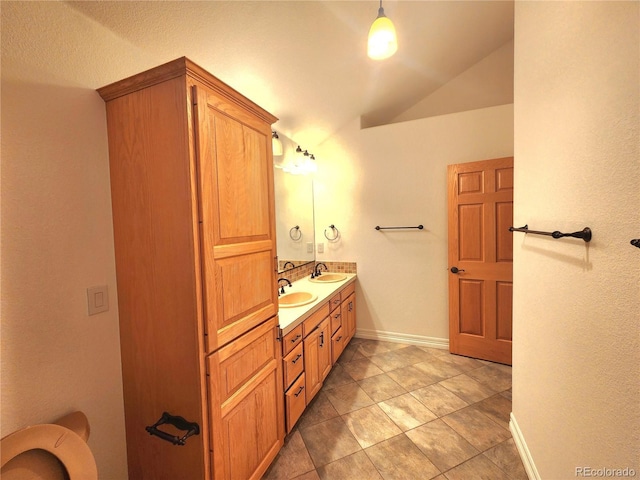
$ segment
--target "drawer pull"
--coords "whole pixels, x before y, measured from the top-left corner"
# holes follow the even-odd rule
[[[164,411],[160,418],[154,425],[145,427],[145,429],[150,435],[154,435],[175,445],[183,446],[188,438],[193,435],[197,435],[201,432],[198,424],[194,422],[189,422],[182,417],[170,415],[170,414]],[[175,436],[160,430],[157,427],[165,424],[169,424],[180,430],[188,431],[185,435],[181,437]]]
[[[341,315],[342,314],[338,313],[334,315],[334,318],[338,319]]]
[[[298,392],[293,395],[296,397],[297,397],[301,394],[305,387],[304,386],[300,386]]]
[[[336,299],[332,301],[334,302],[333,303],[337,305],[338,304],[340,303],[340,299]]]
[[[323,330],[320,334],[320,345],[318,346],[323,347],[324,347],[324,342],[325,344],[324,339],[325,341],[324,336],[324,332]]]
[[[342,339],[342,335],[341,335],[336,338],[336,342],[338,342]]]
[[[291,363],[294,364],[298,362],[302,356],[302,354],[298,354],[295,358],[296,359],[293,359]]]
[[[292,343],[294,343],[301,338],[301,334],[299,334],[294,337],[294,338],[289,341]]]

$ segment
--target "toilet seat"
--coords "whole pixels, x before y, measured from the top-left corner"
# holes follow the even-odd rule
[[[36,449],[45,450],[58,459],[67,471],[70,480],[97,480],[97,469],[93,455],[87,443],[75,432],[63,426],[54,424],[41,424],[24,428],[6,436],[1,441],[0,468],[4,467],[11,460],[21,454]]]

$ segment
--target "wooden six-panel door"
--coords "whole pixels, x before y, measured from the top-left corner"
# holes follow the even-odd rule
[[[448,166],[448,231],[450,347],[452,353],[503,363],[512,364],[512,234],[509,230],[513,217],[513,158],[509,157]]]

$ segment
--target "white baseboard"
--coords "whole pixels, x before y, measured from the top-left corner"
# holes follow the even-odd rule
[[[363,329],[358,328],[355,333],[355,337],[359,338],[386,341],[398,343],[406,343],[415,345],[448,350],[449,348],[449,340],[445,338],[430,337],[408,334],[375,330]]]
[[[531,454],[513,413],[511,411],[509,426],[517,448],[527,474],[530,480],[540,480],[541,478],[534,464]]]

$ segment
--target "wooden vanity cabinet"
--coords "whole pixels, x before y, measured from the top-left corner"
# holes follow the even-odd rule
[[[306,407],[320,390],[326,378],[347,344],[355,332],[355,284],[351,283],[335,294],[323,305],[289,332],[282,337],[286,422],[287,434],[291,431]],[[304,363],[303,370],[299,362],[302,358]]]
[[[129,479],[259,479],[284,442],[284,402],[282,372],[282,351],[278,342],[275,225],[271,125],[276,118],[184,57],[97,90],[106,104],[126,430]],[[155,424],[164,412],[198,424],[200,430],[180,447],[146,432],[145,427]],[[182,436],[185,432],[167,425],[157,427],[173,436]]]

